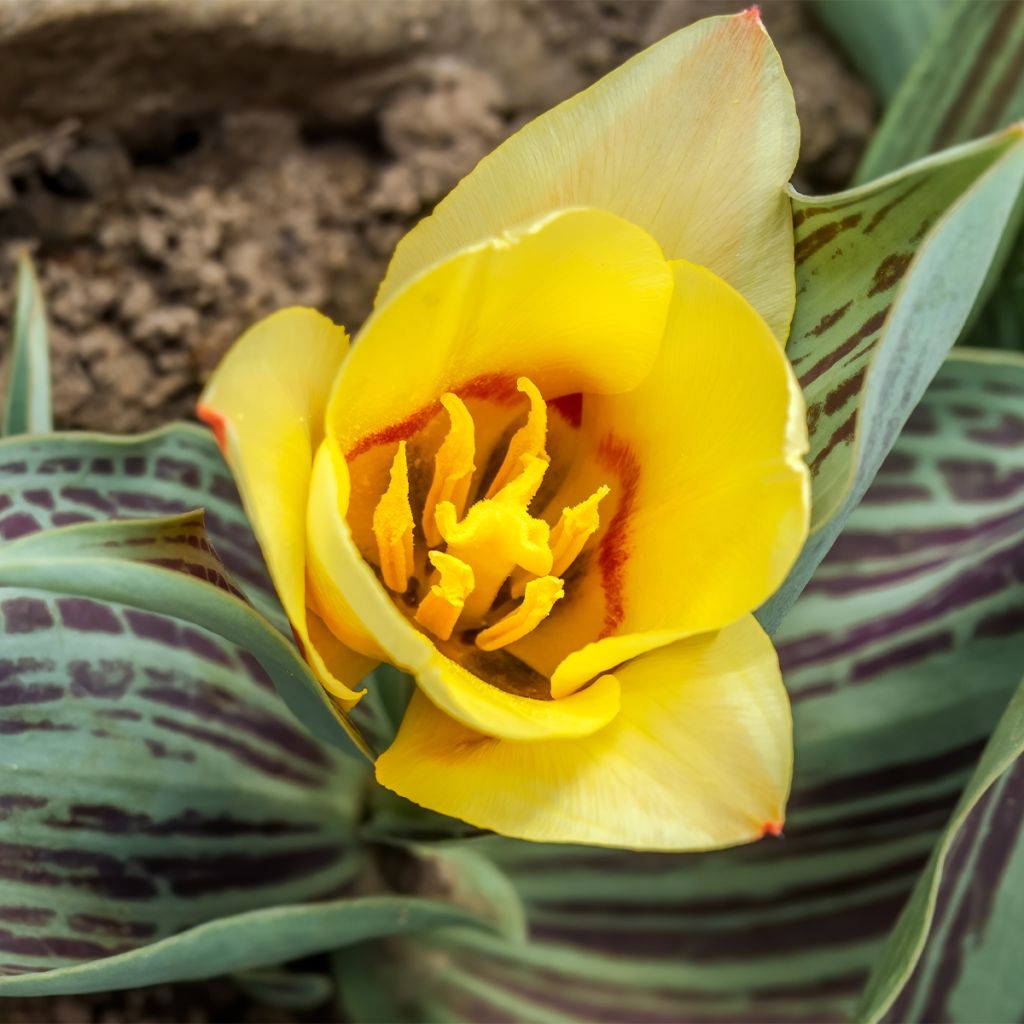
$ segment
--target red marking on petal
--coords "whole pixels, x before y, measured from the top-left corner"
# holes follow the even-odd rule
[[[422,407],[400,421],[367,435],[357,441],[346,453],[346,458],[350,461],[378,446],[407,440],[423,429],[442,408],[439,399]],[[500,404],[514,404],[521,396],[516,387],[516,378],[506,374],[488,374],[481,375],[451,389],[458,397],[493,401]]]
[[[748,20],[758,24],[762,24],[760,5],[755,4],[741,12],[741,16],[745,17]]]
[[[516,384],[517,378],[509,374],[486,374],[477,377],[452,389],[462,399],[472,398],[495,401],[500,404],[513,404],[521,398],[522,393],[518,391]]]
[[[196,408],[196,413],[199,419],[207,424],[213,432],[216,442],[222,453],[226,453],[227,447],[227,420],[221,413],[200,403]]]
[[[624,619],[623,581],[629,554],[629,529],[639,487],[640,465],[635,454],[628,444],[608,434],[599,444],[597,454],[598,462],[617,477],[618,485],[613,490],[619,497],[618,505],[599,547],[598,561],[605,598],[605,620],[598,638],[602,639],[612,634]]]
[[[770,835],[774,837],[781,837],[783,834],[783,820],[766,822],[762,827],[761,832],[761,837],[765,837]]]
[[[549,409],[557,413],[573,428],[578,428],[582,422],[583,394],[576,392],[547,401],[547,405]]]

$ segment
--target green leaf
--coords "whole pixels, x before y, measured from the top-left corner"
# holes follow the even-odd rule
[[[332,704],[292,643],[260,616],[234,587],[206,539],[201,510],[178,517],[88,523],[35,533],[0,546],[0,586],[34,589],[110,602],[129,602],[133,607],[197,625],[250,652],[264,669],[291,710],[318,739],[352,752],[357,749],[372,759],[372,752],[344,711]]]
[[[247,521],[232,478],[208,430],[179,422],[147,434],[124,437],[81,432],[14,438],[0,442],[0,540],[12,540],[43,529],[111,519],[176,515],[203,506],[207,531],[232,577],[251,604],[283,632],[289,632],[288,622],[278,602],[259,549]]]
[[[841,42],[848,57],[883,100],[889,100],[898,89],[922,48],[926,45],[951,5],[952,0],[850,0],[839,2],[835,0],[815,0],[815,14]]]
[[[953,359],[944,366],[873,487],[776,639],[795,710],[796,771],[785,837],[713,854],[665,855],[530,844],[489,836],[466,844],[489,858],[512,879],[526,910],[532,942],[522,947],[495,936],[448,929],[391,945],[341,958],[340,969],[387,971],[389,1003],[360,1016],[370,981],[341,986],[356,1019],[411,1019],[444,1020],[765,1020],[816,1021],[846,1018],[1019,679],[1024,643],[1024,451],[1021,443],[1024,360],[978,357]]]
[[[890,105],[858,169],[856,181],[865,182],[940,149],[1001,129],[1024,115],[1024,6],[1017,0],[992,0],[983,4],[972,0],[955,0],[923,46]],[[890,4],[895,18],[906,16],[905,3]],[[834,7],[859,7],[859,4],[838,4]]]
[[[364,861],[355,833],[366,766],[315,743],[291,718],[253,658],[207,631],[129,608],[25,589],[0,588],[0,942],[0,975],[34,972],[93,960],[154,942],[206,920],[255,908],[333,896],[352,884]]]
[[[812,486],[812,533],[788,580],[757,615],[768,631],[774,631],[860,500],[917,402],[958,336],[975,300],[1005,224],[1024,185],[1024,130],[1014,129],[930,158],[887,178],[837,196],[818,198],[794,197],[798,293],[795,317],[787,351],[804,390],[808,408]]]
[[[46,315],[43,301],[31,260],[24,253],[18,260],[17,294],[7,391],[2,430],[3,436],[42,433],[52,430],[52,420]]]
[[[1015,960],[1024,920],[1021,883],[1024,879],[1024,842],[1019,801],[1024,787],[1024,689],[1023,683],[992,737],[948,825],[878,961],[857,1012],[858,1019],[877,1022],[904,990],[897,1020],[979,1021],[1019,1019],[1024,1008],[1024,983]],[[1002,926],[1002,934],[989,934],[989,925]],[[930,947],[925,943],[930,929],[937,940]],[[905,989],[916,965],[917,976],[909,989]]]
[[[239,973],[233,976],[234,982],[250,1000],[278,1008],[307,1012],[316,1009],[329,1001],[334,991],[332,980],[327,974],[307,971],[293,971],[277,968],[266,968]]]
[[[62,434],[0,441],[0,536],[9,542],[0,547],[0,558],[9,557],[14,544],[31,541],[33,551],[40,552],[37,531],[117,517],[180,513],[202,504],[210,536],[228,571],[207,552],[194,571],[236,582],[244,595],[204,585],[200,577],[150,566],[133,567],[127,559],[136,549],[104,549],[92,555],[104,564],[94,578],[84,566],[48,567],[49,579],[57,591],[130,604],[207,627],[215,622],[262,659],[290,709],[321,740],[351,750],[353,741],[364,752],[369,748],[354,723],[329,701],[292,644],[286,618],[282,612],[228,472],[209,433],[182,423],[131,439],[89,434]],[[192,548],[169,557],[199,555],[205,540],[194,536]],[[9,575],[0,584],[17,585]]]
[[[394,935],[459,924],[480,927],[470,911],[438,902],[405,897],[381,896],[330,900],[314,904],[269,907],[214,920],[145,947],[89,963],[56,969],[43,975],[28,974],[0,979],[0,994],[7,996],[55,995],[137,987],[171,981],[195,980],[262,967],[382,936]]]

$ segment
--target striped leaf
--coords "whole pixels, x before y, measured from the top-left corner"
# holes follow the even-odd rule
[[[8,559],[0,584],[51,588],[96,599],[127,602],[202,625],[218,622],[222,633],[257,653],[290,708],[322,741],[349,748],[369,749],[360,728],[328,699],[291,643],[290,633],[228,471],[208,431],[180,424],[129,439],[90,434],[62,434],[0,441],[0,471],[4,484],[0,499],[0,559]],[[101,560],[109,570],[48,566],[50,583],[43,582],[36,565],[32,583],[24,573],[15,579],[12,551],[44,553],[57,533],[52,530],[125,517],[172,515],[203,505],[205,526],[218,554],[202,551],[204,540],[194,537],[168,556],[182,562],[169,571],[116,557],[113,548],[103,548]],[[374,730],[376,709],[370,703],[361,711],[361,720]],[[215,581],[232,581],[221,588],[204,586],[203,573]],[[135,542],[117,553],[124,557],[141,554]],[[80,544],[82,535],[71,532],[68,544]],[[40,530],[47,530],[47,540],[32,539]],[[216,567],[217,556],[223,556],[224,566]],[[193,566],[187,556],[200,558]]]
[[[510,875],[524,903],[532,932],[528,946],[454,930],[400,943],[399,963],[365,949],[341,960],[340,969],[361,972],[343,987],[355,1019],[680,1021],[823,1021],[848,1019],[863,985],[1018,681],[1024,654],[1024,362],[979,358],[951,360],[942,370],[871,490],[777,638],[794,704],[796,755],[794,793],[783,839],[766,839],[747,848],[701,855],[661,855],[525,844],[496,837],[468,841]],[[368,977],[375,969],[389,980],[374,986]]]
[[[874,1023],[888,1011],[890,1021],[1018,1021],[1024,1012],[1024,982],[1019,969],[1019,949],[1024,919],[1024,816],[1020,813],[1024,791],[1024,688],[1022,684],[986,749],[947,828],[881,956],[860,1005],[857,1018]]]
[[[840,195],[817,199],[794,197],[798,296],[788,352],[805,393],[808,409],[813,507],[812,535],[789,579],[758,615],[764,625],[773,632],[860,500],[917,402],[960,332],[974,302],[1005,225],[1024,185],[1024,129],[1015,129],[928,159],[892,176]]]
[[[0,589],[0,779],[0,975],[16,975],[81,964],[155,942],[200,922],[260,907],[337,896],[350,886],[362,863],[353,835],[362,765],[315,743],[289,715],[255,660],[210,632],[131,608],[25,589]]]
[[[2,430],[2,436],[45,432],[52,429],[52,420],[46,314],[36,275],[29,257],[23,254],[18,259],[17,293]]]

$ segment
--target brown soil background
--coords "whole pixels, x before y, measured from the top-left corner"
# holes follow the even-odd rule
[[[394,244],[477,160],[528,119],[585,86],[644,46],[699,17],[737,11],[743,4],[704,0],[223,0],[205,9],[187,0],[167,6],[122,0],[9,0],[0,11],[0,339],[6,355],[15,253],[26,248],[34,255],[50,314],[56,426],[130,433],[190,415],[202,383],[229,344],[254,320],[286,304],[318,307],[354,332],[366,316]],[[844,186],[875,123],[874,101],[800,0],[766,0],[762,16],[781,53],[794,88],[804,137],[796,184],[805,191],[833,191]],[[90,996],[1,1001],[2,1021],[278,1021],[338,1019],[333,1008],[300,1015],[262,1006],[227,980]]]

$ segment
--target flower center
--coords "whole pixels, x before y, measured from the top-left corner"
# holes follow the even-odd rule
[[[564,508],[554,526],[530,513],[530,505],[539,490],[550,462],[547,452],[547,405],[536,384],[523,376],[516,385],[531,403],[526,422],[510,439],[503,460],[484,494],[466,508],[476,468],[476,432],[473,417],[456,394],[447,392],[440,401],[449,418],[449,429],[435,456],[432,481],[424,503],[420,525],[430,567],[429,588],[414,610],[415,622],[441,640],[448,641],[455,629],[477,631],[473,642],[482,651],[494,651],[521,639],[538,626],[564,594],[563,576],[599,526],[598,505],[610,490],[603,485],[581,504]],[[383,582],[395,594],[405,594],[416,571],[415,545],[416,523],[410,500],[406,442],[400,442],[390,468],[390,480],[373,513],[372,524]]]

